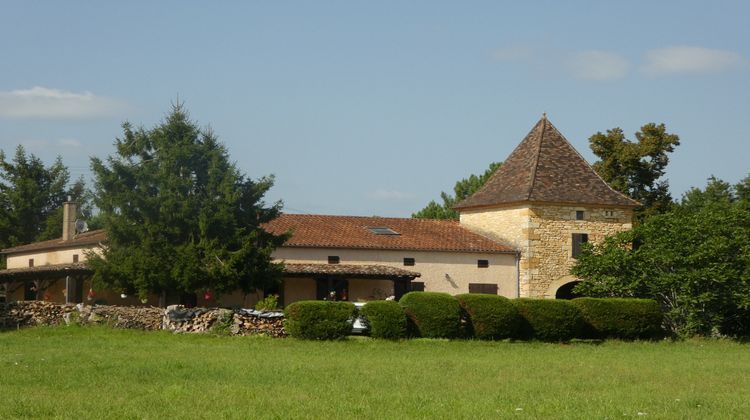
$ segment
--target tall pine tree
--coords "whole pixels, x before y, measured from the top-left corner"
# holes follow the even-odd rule
[[[108,234],[108,241],[101,256],[93,255],[89,262],[95,273],[94,279],[108,287],[145,297],[150,293],[193,293],[207,288],[221,294],[239,289],[247,293],[279,284],[282,267],[271,260],[272,251],[284,242],[285,236],[271,235],[260,226],[278,216],[281,203],[266,206],[262,199],[273,183],[271,176],[255,181],[246,178],[230,160],[225,148],[211,131],[199,129],[179,103],[162,123],[151,129],[135,129],[128,123],[123,124],[123,137],[115,141],[116,153],[104,161],[94,157],[91,164],[96,178],[95,204],[100,210],[101,221]]]

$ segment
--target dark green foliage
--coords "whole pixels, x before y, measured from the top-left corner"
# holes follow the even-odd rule
[[[381,300],[368,302],[361,310],[360,313],[365,322],[368,327],[368,331],[371,337],[375,338],[392,339],[400,339],[406,337],[406,328],[407,324],[406,317],[403,307],[398,302]]]
[[[248,293],[279,284],[282,266],[272,262],[271,254],[286,238],[270,234],[260,227],[279,215],[281,203],[268,206],[261,200],[272,184],[272,178],[263,178],[257,181],[247,179],[230,159],[225,148],[210,130],[199,129],[178,104],[162,123],[151,129],[135,129],[128,123],[123,124],[124,136],[115,142],[116,154],[104,161],[93,157],[92,166],[96,179],[96,205],[101,211],[102,221],[108,235],[108,242],[101,257],[92,255],[88,263],[95,270],[94,279],[109,288],[138,294],[143,298],[149,293],[195,293],[209,288],[218,294],[238,290]]]
[[[653,339],[663,336],[662,324],[663,316],[661,309],[656,301],[651,299],[611,298],[578,298],[571,301],[580,311],[585,323],[585,337],[590,338],[616,338],[629,340],[638,339]]]
[[[576,291],[586,296],[599,297],[635,297],[655,299],[665,311],[665,323],[670,332],[681,336],[750,335],[749,324],[745,315],[750,307],[750,208],[719,180],[712,179],[704,191],[693,189],[668,213],[652,217],[633,230],[608,238],[599,245],[586,248],[572,269],[572,274],[586,280],[576,287]]]
[[[462,179],[456,182],[453,196],[445,192],[441,192],[441,198],[443,203],[439,204],[435,201],[430,201],[426,207],[419,211],[412,214],[412,218],[435,219],[459,219],[458,212],[453,209],[453,206],[468,197],[481,188],[493,173],[503,164],[498,162],[493,162],[481,176],[471,175],[467,178]]]
[[[520,323],[518,311],[512,301],[502,296],[485,294],[462,294],[455,296],[464,312],[467,322],[468,332],[475,338],[485,340],[494,340],[515,337]]]
[[[321,301],[298,301],[287,306],[285,310],[285,328],[290,337],[314,340],[331,340],[342,339],[352,332],[352,324],[356,311],[354,304],[347,302]]]
[[[79,214],[88,219],[90,215],[89,195],[81,178],[69,186],[70,176],[68,170],[59,156],[52,165],[47,166],[33,154],[27,154],[24,148],[19,145],[12,160],[8,162],[4,153],[0,150],[0,249],[43,240],[60,238],[62,234],[62,206],[68,196],[79,203]]]
[[[642,203],[642,207],[636,209],[636,217],[640,222],[652,215],[663,213],[669,209],[672,201],[667,180],[660,181],[665,172],[669,160],[668,156],[680,143],[677,135],[667,133],[664,124],[649,123],[641,127],[640,131],[635,133],[636,141],[627,140],[620,127],[609,130],[605,134],[598,132],[589,138],[591,150],[600,160],[592,164],[595,171],[613,188]]]
[[[409,292],[402,297],[399,302],[404,308],[407,318],[407,331],[410,336],[430,338],[456,338],[460,336],[461,316],[461,308],[456,298],[446,293],[424,292]]]
[[[568,341],[581,335],[584,325],[580,311],[569,301],[564,300],[519,298],[513,301],[521,318],[519,333],[519,338],[526,339],[533,339],[552,342]]]

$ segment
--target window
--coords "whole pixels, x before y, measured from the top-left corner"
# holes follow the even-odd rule
[[[368,230],[377,235],[400,235],[399,233],[387,227],[367,227]]]
[[[34,259],[32,258],[28,260],[28,266],[30,267],[34,267]]]
[[[340,257],[338,256],[328,256],[328,264],[339,264],[340,262]]]
[[[477,267],[480,268],[487,268],[489,267],[489,263],[488,260],[482,259],[478,260],[477,261]]]
[[[411,287],[411,291],[418,291],[423,292],[425,288],[424,283],[425,282],[415,282],[413,281],[410,283]]]
[[[495,284],[471,283],[469,285],[469,293],[488,294],[492,294],[496,295],[499,287]]]
[[[588,242],[588,233],[572,233],[572,257],[577,258],[581,254],[582,248],[582,244]]]
[[[414,266],[415,264],[415,258],[412,258],[407,257],[403,258],[403,265],[406,266]]]
[[[584,220],[585,212],[582,210],[577,210],[576,213],[576,220]]]
[[[73,257],[73,263],[77,263],[79,262],[79,258],[78,254],[74,254]]]
[[[612,210],[605,210],[605,218],[615,218],[615,212]]]

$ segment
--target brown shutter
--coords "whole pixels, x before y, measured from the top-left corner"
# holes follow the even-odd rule
[[[469,283],[469,293],[488,294],[492,294],[497,295],[498,289],[497,284]]]

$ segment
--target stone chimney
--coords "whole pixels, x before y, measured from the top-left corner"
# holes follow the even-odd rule
[[[63,205],[63,227],[62,240],[67,241],[73,239],[75,234],[75,230],[77,211],[77,206],[75,202],[71,201],[71,197],[69,195],[67,201]]]

